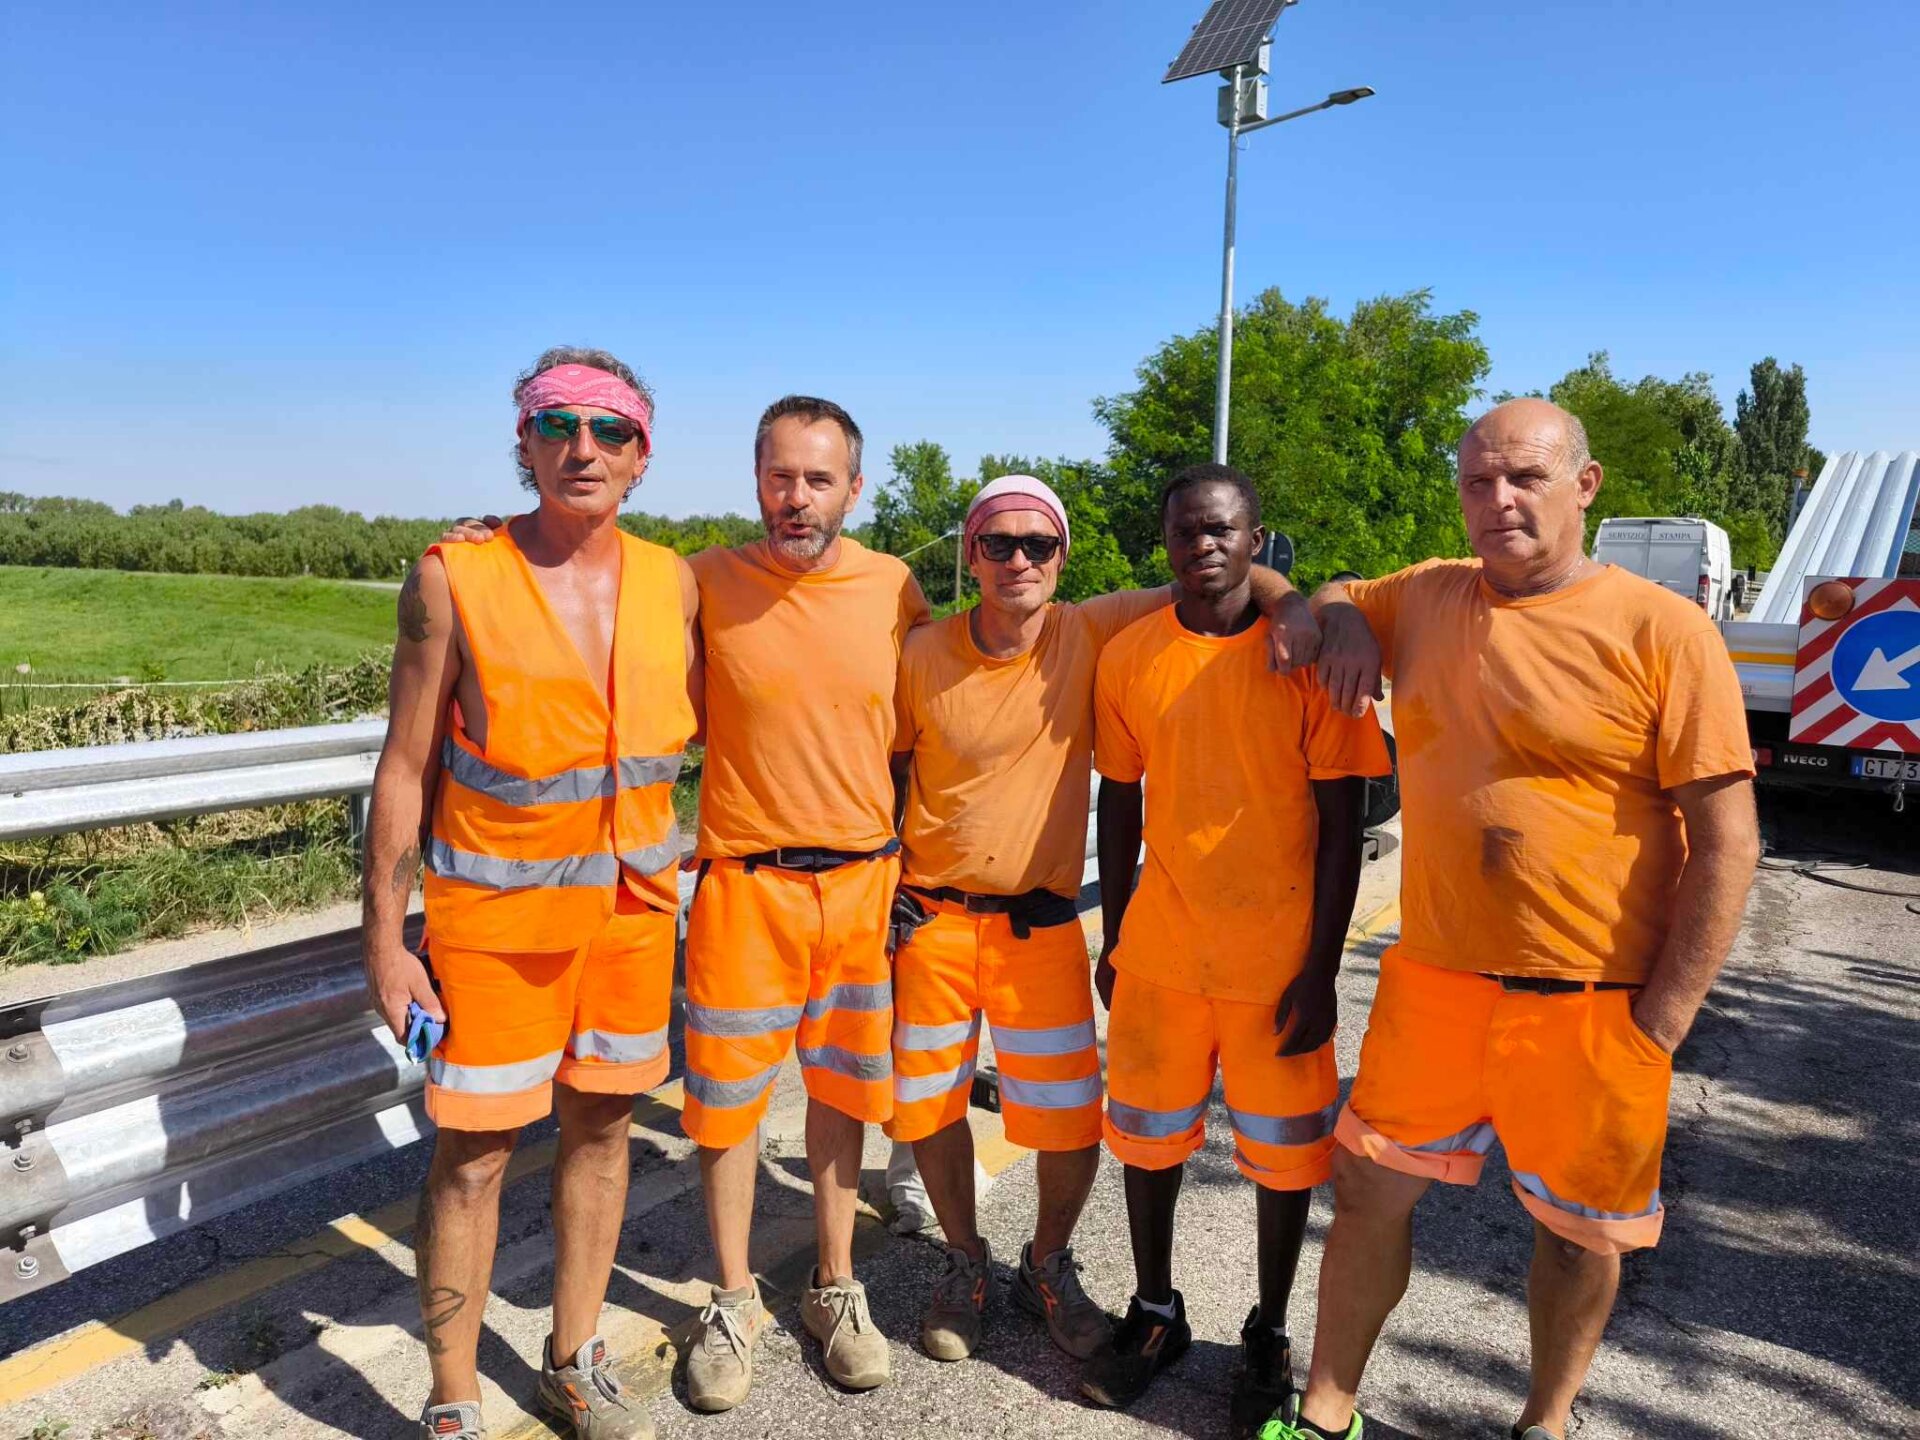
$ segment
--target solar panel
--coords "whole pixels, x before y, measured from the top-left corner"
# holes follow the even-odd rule
[[[1163,76],[1163,83],[1228,69],[1256,59],[1260,45],[1268,36],[1279,15],[1294,0],[1215,0],[1193,31],[1184,49]]]

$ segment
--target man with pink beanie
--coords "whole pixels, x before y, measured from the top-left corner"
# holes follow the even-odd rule
[[[973,1142],[965,1119],[983,1015],[992,1028],[1007,1138],[1037,1151],[1039,1198],[1034,1236],[1019,1258],[1014,1301],[1043,1320],[1056,1347],[1085,1360],[1109,1338],[1108,1320],[1079,1284],[1069,1241],[1098,1169],[1102,1095],[1088,955],[1076,910],[1085,859],[1093,733],[1093,688],[1100,650],[1111,637],[1174,598],[1171,588],[1121,592],[1070,604],[1053,600],[1072,542],[1066,506],[1050,487],[1032,476],[1008,475],[986,485],[970,505],[963,531],[964,557],[981,590],[979,606],[914,630],[904,642],[899,672],[894,769],[904,800],[902,878],[894,924],[894,1140],[911,1142],[948,1247],[947,1266],[922,1321],[922,1345],[936,1360],[964,1359],[978,1344],[991,1284],[991,1256],[976,1227]],[[1274,625],[1273,654],[1280,667],[1311,664],[1319,634],[1301,597],[1275,571],[1255,570],[1255,598]]]

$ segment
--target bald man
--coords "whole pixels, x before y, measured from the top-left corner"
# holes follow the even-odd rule
[[[1371,1348],[1410,1280],[1412,1209],[1434,1180],[1472,1186],[1495,1139],[1505,1147],[1515,1194],[1535,1222],[1529,1298],[1533,1350],[1530,1392],[1511,1434],[1524,1440],[1560,1440],[1617,1294],[1621,1253],[1656,1243],[1664,1215],[1659,1189],[1672,1061],[1736,935],[1759,849],[1742,696],[1722,638],[1698,606],[1584,553],[1585,515],[1604,479],[1577,418],[1540,399],[1504,403],[1473,424],[1458,448],[1458,490],[1475,559],[1430,561],[1377,580],[1325,585],[1313,601],[1324,635],[1320,673],[1337,705],[1356,710],[1391,677],[1405,820],[1402,938],[1386,954],[1351,1096],[1336,1125],[1335,1212],[1320,1273],[1318,1324],[1308,1388],[1260,1431],[1263,1440],[1358,1440],[1364,1429],[1354,1401]]]

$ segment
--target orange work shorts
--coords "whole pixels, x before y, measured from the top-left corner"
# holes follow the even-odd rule
[[[1104,1133],[1110,1150],[1125,1164],[1155,1171],[1180,1165],[1204,1144],[1204,1117],[1218,1068],[1236,1142],[1236,1168],[1258,1185],[1273,1190],[1303,1190],[1325,1181],[1330,1173],[1339,1081],[1331,1042],[1304,1056],[1280,1057],[1274,1005],[1217,998],[1159,986],[1124,971],[1116,976],[1107,1040],[1108,1104]]]
[[[992,1027],[1006,1137],[1035,1150],[1068,1151],[1098,1145],[1101,1135],[1101,1082],[1086,936],[1077,921],[1030,929],[1028,939],[1017,938],[1007,915],[968,913],[961,904],[922,898],[933,915],[894,956],[894,1116],[886,1131],[894,1140],[919,1141],[965,1117],[976,1063],[982,1011]]]
[[[1351,1150],[1395,1171],[1455,1184],[1474,1185],[1495,1138],[1505,1146],[1516,1195],[1535,1219],[1559,1236],[1588,1250],[1617,1253],[1654,1245],[1664,1222],[1658,1179],[1668,1120],[1671,1058],[1633,1022],[1629,989],[1547,995],[1508,991],[1484,976],[1422,964],[1387,952],[1349,1103],[1339,1119],[1338,1138]]]
[[[687,1019],[684,1130],[702,1147],[727,1148],[751,1137],[765,1112],[775,1076],[796,1041],[808,1096],[862,1122],[884,1122],[892,1115],[891,976],[885,936],[900,861],[894,856],[851,862],[818,874],[758,866],[751,874],[738,859],[709,861],[692,903],[686,950]]]
[[[504,955],[434,944],[429,934],[429,962],[448,1016],[447,1036],[429,1058],[425,1100],[428,1115],[442,1128],[477,1131],[513,1130],[550,1114],[554,1081],[587,1094],[636,1095],[664,1083],[669,1069],[668,1035],[677,916],[644,904],[621,885],[612,918],[591,943],[569,950]]]

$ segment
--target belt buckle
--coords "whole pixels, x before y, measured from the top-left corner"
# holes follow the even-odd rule
[[[972,892],[966,892],[964,907],[969,914],[988,914],[995,913],[993,902],[996,897]]]
[[[1540,994],[1548,993],[1535,977],[1499,974],[1494,977],[1504,993],[1517,993]]]
[[[797,870],[804,868],[797,858],[790,855],[788,847],[778,846],[774,852],[774,868]]]

